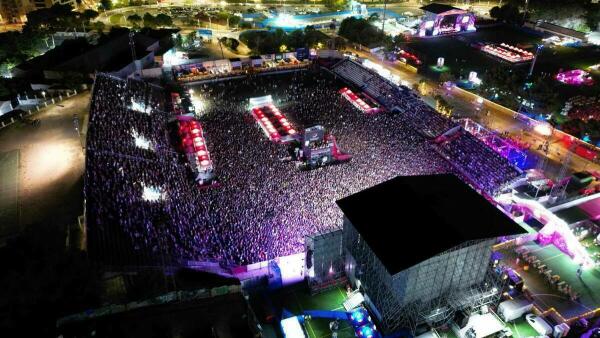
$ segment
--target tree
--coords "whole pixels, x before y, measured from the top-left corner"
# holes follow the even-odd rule
[[[229,48],[234,51],[237,51],[237,49],[239,45],[239,41],[233,38],[223,38],[224,40],[223,44]]]
[[[112,9],[112,1],[110,0],[100,0],[100,8],[101,8],[105,11]]]
[[[91,28],[100,34],[103,34],[105,28],[105,24],[104,23],[100,21],[97,21],[91,24]]]
[[[184,47],[183,38],[181,35],[182,34],[176,34],[175,38],[174,39],[174,44],[177,49],[182,49]]]
[[[347,7],[347,0],[324,0],[324,4],[328,9],[335,10],[339,10],[343,9]]]
[[[294,49],[298,48],[305,47],[305,43],[306,37],[304,31],[300,30],[293,30],[287,37],[287,44],[290,48]]]
[[[439,82],[442,83],[450,82],[454,82],[456,79],[452,73],[450,72],[444,72],[440,74],[439,78]]]
[[[156,18],[151,14],[149,13],[145,13],[143,17],[143,21],[144,27],[149,28],[155,28],[157,24],[156,22]]]
[[[500,8],[499,19],[500,20],[507,23],[512,24],[518,24],[522,23],[523,18],[523,14],[520,12],[518,7],[514,5],[510,4],[505,4],[507,5],[504,5]]]
[[[368,21],[372,23],[380,19],[380,18],[379,14],[375,12],[375,13],[370,14],[368,18]]]
[[[500,7],[496,6],[492,7],[489,13],[491,17],[497,20],[499,20],[501,17],[502,13]]]
[[[585,18],[587,24],[590,28],[592,31],[600,29],[600,4],[589,4],[589,6],[586,11]]]
[[[141,16],[137,14],[132,14],[127,17],[127,21],[133,26],[135,27],[139,27],[139,26],[142,21],[143,20]]]
[[[86,9],[81,15],[82,15],[82,17],[88,21],[90,21],[96,19],[99,15],[100,14],[96,11],[90,9]]]
[[[317,45],[326,43],[329,38],[329,37],[322,32],[314,28],[315,27],[310,25],[305,27],[304,31],[305,41],[303,45],[303,47],[308,47],[312,48],[317,46]]]
[[[197,31],[193,30],[192,30],[186,37],[188,44],[193,44],[196,40],[198,38]]]
[[[40,31],[53,32],[70,28],[74,26],[79,26],[78,17],[79,13],[73,12],[73,8],[69,5],[62,5],[57,3],[49,8],[43,8],[27,13],[27,22],[23,30],[26,31]]]
[[[441,95],[437,95],[433,98],[436,100],[436,110],[441,114],[445,116],[449,117],[453,114],[452,113],[454,107],[447,102]]]
[[[361,44],[370,47],[377,45],[381,45],[386,42],[389,46],[390,41],[385,36],[382,31],[374,26],[365,19],[350,17],[343,20],[340,25],[338,32],[339,35],[344,37],[353,42]]]
[[[155,24],[162,27],[171,26],[173,25],[173,21],[171,17],[168,15],[161,13],[155,16]]]
[[[241,21],[241,17],[236,15],[233,15],[229,17],[229,25],[232,26],[238,26]]]

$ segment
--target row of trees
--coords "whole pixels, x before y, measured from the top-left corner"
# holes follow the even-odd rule
[[[154,16],[149,13],[144,13],[143,17],[137,14],[128,15],[127,20],[130,24],[136,28],[142,27],[149,28],[165,27],[169,27],[173,25],[173,20],[169,15],[161,13]]]
[[[510,70],[500,64],[487,70],[481,76],[483,85],[478,88],[478,92],[483,96],[491,98],[500,104],[514,110],[518,109],[520,104],[520,100],[524,99],[528,101],[534,102],[536,108],[549,113],[557,113],[562,107],[562,100],[556,87],[558,84],[554,81],[549,81],[547,77],[538,76],[534,78],[525,86],[526,74],[524,71],[520,71]]]
[[[81,30],[91,26],[91,21],[97,17],[98,17],[99,13],[93,10],[86,10],[82,12],[74,11],[70,5],[64,5],[56,3],[52,7],[39,9],[31,12],[27,14],[27,22],[22,30],[27,31],[35,31],[48,33],[52,33],[58,31]]]
[[[578,119],[570,119],[563,123],[560,127],[563,131],[567,133],[581,138],[587,135],[592,139],[597,140],[600,136],[600,121],[592,119],[585,121]]]
[[[529,0],[526,16],[524,12],[523,1],[517,0],[509,0],[506,4],[500,7],[493,7],[490,11],[490,16],[498,20],[511,24],[520,24],[526,19],[535,21],[540,20],[549,21],[562,26],[582,31],[597,30],[600,28],[600,3],[593,3],[592,1],[570,0]]]
[[[282,52],[299,48],[308,47],[314,47],[325,44],[329,39],[326,35],[311,26],[307,26],[304,30],[297,30],[287,33],[281,29],[277,29],[274,31],[245,31],[240,36],[240,40],[246,44],[254,53],[263,54]]]
[[[524,15],[520,12],[519,7],[511,4],[506,4],[501,7],[495,6],[490,11],[490,16],[495,19],[509,24],[522,24],[524,17]]]
[[[103,24],[98,22],[91,22],[98,16],[98,12],[91,10],[86,10],[82,12],[77,12],[69,5],[56,4],[49,8],[45,8],[34,11],[27,14],[27,22],[21,32],[10,31],[10,32],[0,33],[0,76],[6,77],[10,76],[10,70],[17,65],[29,59],[39,55],[53,46],[51,35],[58,31],[82,31],[88,29],[103,30]],[[10,86],[4,87],[0,89],[0,95],[11,95]]]
[[[383,44],[389,44],[391,40],[390,36],[385,35],[382,31],[373,25],[367,20],[360,18],[350,17],[343,20],[340,25],[338,32],[339,35],[344,37],[350,41],[369,47],[372,47],[376,45],[380,46]]]
[[[375,13],[366,19],[350,17],[345,19],[341,22],[338,34],[352,42],[360,44],[367,47],[383,47],[388,51],[392,51],[398,48],[407,41],[406,35],[400,34],[393,37],[384,34],[382,30],[374,26],[373,22],[379,20],[379,15]]]

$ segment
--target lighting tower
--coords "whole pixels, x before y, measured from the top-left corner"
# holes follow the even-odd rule
[[[533,72],[537,59],[539,53],[542,49],[543,48],[543,44],[538,44],[536,48],[535,54],[530,67],[523,86],[524,91],[529,92],[528,82],[532,79]],[[521,99],[520,102],[519,107],[517,111],[520,114],[523,106],[523,99]]]
[[[135,32],[131,31],[129,33],[129,43],[131,51],[132,56],[132,60],[136,69],[136,73],[140,73],[139,72],[136,53],[135,38]]]
[[[382,20],[382,27],[383,37],[385,40],[385,26],[386,16],[387,0],[384,0],[383,16]]]

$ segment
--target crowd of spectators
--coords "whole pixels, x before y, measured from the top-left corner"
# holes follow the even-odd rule
[[[333,72],[346,80],[351,82],[386,106],[391,111],[395,111],[407,116],[412,126],[425,137],[433,139],[457,127],[458,124],[436,112],[434,108],[429,106],[407,87],[395,85],[372,71],[351,60],[346,59],[333,66]],[[507,160],[480,140],[463,130],[460,136],[456,138],[450,138],[440,147],[435,147],[447,159],[477,188],[491,195],[495,193],[506,183],[510,182],[521,174],[520,170],[516,168]]]
[[[388,108],[388,110],[411,115],[411,122],[417,131],[430,138],[436,137],[455,126],[451,120],[440,115],[417,96],[415,92],[404,86],[399,86],[380,76],[373,70],[364,67],[357,62],[347,59],[345,59],[333,66],[333,72],[337,75],[350,82]]]
[[[507,159],[495,151],[489,146],[473,135],[465,130],[461,130],[458,135],[441,144],[438,148],[445,157],[471,182],[479,189],[491,196],[493,196],[508,183],[515,179],[521,175],[521,171],[509,163]]]
[[[231,265],[252,263],[303,251],[304,236],[335,229],[342,225],[342,213],[335,204],[336,200],[400,175],[424,175],[453,171],[447,162],[430,148],[424,138],[413,129],[402,114],[365,115],[340,96],[338,90],[345,84],[324,72],[303,70],[283,75],[250,76],[242,79],[197,86],[194,90],[205,102],[205,114],[201,118],[220,187],[200,190],[190,176],[185,162],[168,142],[168,113],[161,111],[163,104],[153,87],[133,80],[125,81],[98,74],[93,94],[85,182],[87,218],[91,251],[98,252],[107,265],[179,264],[192,260],[200,261],[211,260]],[[248,111],[248,98],[272,94],[276,104],[298,129],[320,124],[335,135],[339,146],[354,157],[350,162],[302,172],[290,159],[286,146],[268,140]],[[150,149],[139,148],[130,133],[133,128],[153,145]],[[132,109],[131,98],[136,101],[135,107],[144,109]],[[151,198],[144,197],[149,190]]]
[[[348,84],[315,67],[274,75],[254,75],[194,87],[195,98],[203,101],[203,114],[200,118],[219,182],[219,188],[200,189],[191,176],[187,163],[169,137],[171,113],[165,111],[164,91],[143,81],[119,79],[101,74],[97,76],[92,95],[86,159],[85,190],[89,245],[107,265],[181,265],[191,261],[217,261],[226,265],[249,264],[303,251],[304,236],[339,228],[342,223],[342,214],[334,201],[400,175],[421,175],[452,172],[460,173],[474,186],[490,194],[518,175],[518,171],[498,154],[464,130],[437,145],[432,138],[457,125],[427,106],[407,88],[389,85],[388,81],[374,75],[365,80],[362,87],[396,113],[365,114],[341,97],[338,90]],[[350,162],[309,171],[299,170],[285,145],[270,141],[249,113],[248,98],[272,95],[275,104],[298,130],[319,124],[336,136],[338,145],[353,157]],[[339,74],[333,73],[351,82],[343,72]]]

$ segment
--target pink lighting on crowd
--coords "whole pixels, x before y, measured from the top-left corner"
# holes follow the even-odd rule
[[[533,53],[523,49],[503,43],[498,45],[494,44],[488,44],[481,47],[481,50],[489,54],[500,58],[506,61],[513,63],[527,62],[531,61],[535,57]]]
[[[588,72],[579,69],[572,70],[561,72],[556,75],[556,79],[561,82],[570,85],[574,86],[578,86],[585,85],[590,86],[594,84],[594,81]]]

